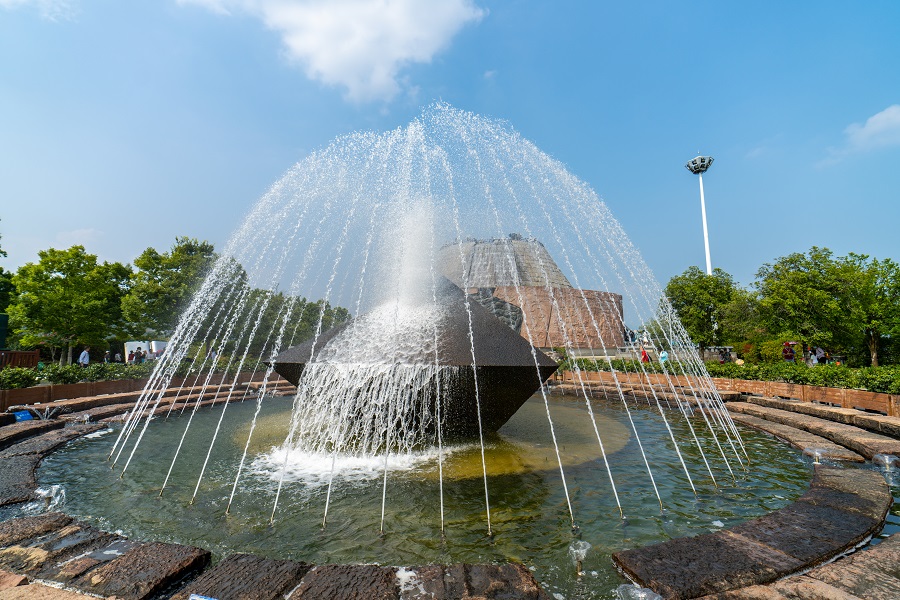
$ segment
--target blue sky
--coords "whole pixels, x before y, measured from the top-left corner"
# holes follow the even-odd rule
[[[719,3],[442,0],[159,0],[151,3],[113,0],[0,0],[0,245],[10,254],[0,264],[9,270],[36,259],[40,249],[81,244],[102,259],[129,262],[146,247],[168,248],[179,234],[206,239],[221,247],[255,200],[294,163],[337,136],[359,129],[385,130],[406,124],[433,100],[506,121],[588,183],[604,198],[662,284],[691,265],[704,266],[698,184],[682,165],[699,151],[717,160],[704,179],[713,262],[746,286],[761,264],[815,245],[900,260],[900,2]]]

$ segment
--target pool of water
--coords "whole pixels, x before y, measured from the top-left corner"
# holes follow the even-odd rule
[[[163,496],[158,494],[188,420],[186,416],[154,419],[124,478],[105,460],[118,434],[118,424],[107,433],[73,441],[47,458],[37,474],[41,488],[62,491],[59,509],[102,528],[136,538],[194,545],[210,549],[217,559],[237,551],[317,563],[375,563],[393,565],[417,565],[433,563],[518,561],[528,566],[546,589],[559,598],[610,598],[625,580],[614,570],[609,555],[616,551],[728,527],[787,505],[806,491],[812,468],[797,450],[746,428],[741,429],[749,460],[746,470],[733,462],[736,478],[732,480],[712,441],[703,444],[719,486],[713,485],[697,450],[679,442],[698,493],[693,494],[658,411],[638,408],[632,412],[662,498],[661,510],[623,408],[597,403],[598,424],[625,517],[620,515],[584,401],[572,397],[550,396],[550,409],[558,438],[571,505],[579,531],[573,535],[566,496],[548,427],[544,401],[533,397],[499,433],[486,439],[487,484],[493,536],[488,535],[480,448],[472,444],[449,447],[443,455],[444,533],[442,537],[437,451],[389,461],[385,491],[383,458],[350,464],[346,460],[332,472],[330,459],[274,450],[286,433],[291,401],[284,398],[266,398],[251,444],[248,464],[228,516],[225,511],[255,406],[253,402],[230,405],[193,505],[189,503],[221,409],[198,410]],[[576,572],[569,548],[577,541],[590,543],[580,577]],[[690,440],[690,431],[679,414],[669,414],[675,439]],[[273,524],[269,523],[276,489],[286,458],[288,467]],[[334,472],[326,527],[321,527],[329,482]],[[384,535],[380,535],[383,490],[385,495]]]

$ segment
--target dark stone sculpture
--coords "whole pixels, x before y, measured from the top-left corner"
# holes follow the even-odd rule
[[[482,430],[495,431],[508,421],[524,403],[558,367],[557,363],[537,349],[448,280],[441,278],[436,289],[436,303],[423,301],[416,306],[421,310],[439,314],[437,318],[425,321],[423,340],[436,331],[437,350],[419,361],[438,365],[441,373],[442,433],[448,437],[469,437],[478,433],[479,400]],[[332,355],[329,344],[341,344],[341,336],[354,336],[354,328],[362,330],[369,313],[320,335],[318,340],[311,340],[282,352],[274,360],[275,371],[295,385],[299,385],[306,364],[322,362],[322,357]],[[397,356],[382,356],[384,363],[402,365],[411,363],[399,351]],[[436,398],[438,382],[434,380],[427,397]],[[353,363],[353,357],[342,356],[340,361]]]

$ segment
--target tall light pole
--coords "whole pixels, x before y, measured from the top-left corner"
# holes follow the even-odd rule
[[[684,165],[685,167],[694,174],[698,175],[700,186],[700,193],[703,231],[705,246],[706,268],[707,275],[712,275],[706,213],[703,185],[702,174],[707,171],[714,161],[713,157],[707,156],[697,156]]]

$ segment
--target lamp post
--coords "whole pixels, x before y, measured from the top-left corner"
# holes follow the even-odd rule
[[[707,222],[703,187],[702,174],[707,171],[714,161],[713,157],[707,156],[699,156],[699,155],[684,165],[688,170],[699,177],[701,206],[704,239],[705,247],[706,269],[707,275],[712,275],[712,271],[708,235]]]

